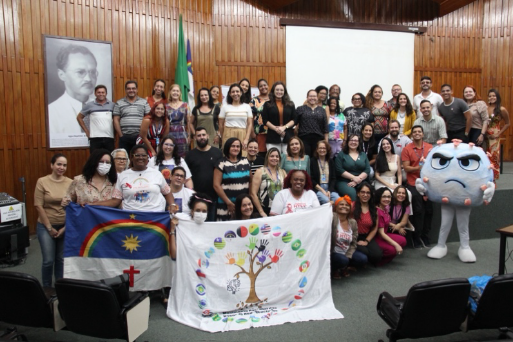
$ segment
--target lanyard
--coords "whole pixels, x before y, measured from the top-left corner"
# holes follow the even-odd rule
[[[293,157],[292,156],[292,161],[294,165],[296,168],[297,169],[301,170],[301,158],[300,156],[298,161],[299,163],[299,167],[297,167],[296,162],[295,162]]]
[[[276,183],[279,183],[280,181],[278,170],[276,170],[276,176],[277,180]],[[271,181],[272,179],[272,173],[269,167],[267,167],[267,169],[269,173],[271,176]]]
[[[325,174],[325,171],[326,161],[324,161],[324,165],[321,165],[321,163],[319,159],[318,160],[319,166],[321,170],[321,173],[324,174]]]
[[[424,141],[422,144],[422,148],[420,156],[419,155],[417,152],[418,149],[414,147],[413,150],[418,158],[419,158],[419,162],[420,160],[423,156],[424,150]]]

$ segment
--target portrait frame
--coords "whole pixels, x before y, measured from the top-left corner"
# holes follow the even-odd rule
[[[94,100],[94,87],[101,84],[107,87],[107,100],[113,101],[114,97],[113,52],[112,42],[61,36],[48,35],[42,34],[43,48],[44,78],[46,136],[48,150],[77,149],[89,148],[89,140],[75,119],[84,103]],[[69,63],[74,67],[73,71],[68,69]],[[83,120],[88,125],[87,117]]]

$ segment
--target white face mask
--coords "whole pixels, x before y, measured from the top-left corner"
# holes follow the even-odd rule
[[[201,224],[206,221],[207,215],[207,213],[195,212],[194,213],[193,219],[197,224]]]
[[[102,176],[106,175],[110,170],[111,168],[111,164],[103,163],[100,162],[98,165],[97,170],[98,173]]]

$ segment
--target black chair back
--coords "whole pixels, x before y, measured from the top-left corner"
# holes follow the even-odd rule
[[[470,284],[466,278],[455,278],[440,280],[430,281],[417,284],[410,289],[403,306],[401,316],[396,330],[399,334],[409,338],[414,338],[436,336],[448,334],[453,332],[460,331],[460,326],[466,318],[467,312],[467,306],[470,290]]]
[[[486,286],[480,298],[475,315],[470,319],[469,329],[490,329],[508,327],[513,327],[513,274],[504,274],[506,275],[497,276],[491,279]]]
[[[16,272],[0,272],[0,321],[11,324],[21,325],[33,327],[42,327],[53,328],[53,315],[51,307],[51,301],[47,298],[41,285],[38,280],[32,275]]]
[[[66,323],[68,329],[76,333],[101,338],[124,338],[126,334],[126,329],[121,311],[121,305],[118,301],[115,291],[109,286],[99,281],[92,281],[69,279],[59,279],[56,283],[56,290],[59,303],[59,310],[63,319]]]

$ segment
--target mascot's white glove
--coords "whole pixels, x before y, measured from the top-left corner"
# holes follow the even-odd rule
[[[423,182],[422,178],[417,178],[415,183],[417,191],[422,195],[425,195],[426,189],[424,181]]]
[[[492,182],[488,182],[483,188],[485,187],[483,195],[483,200],[485,204],[488,204],[492,200],[495,190],[495,184]]]

